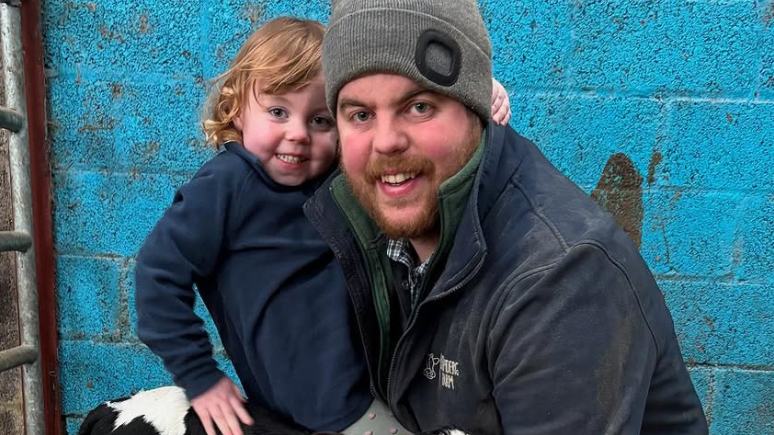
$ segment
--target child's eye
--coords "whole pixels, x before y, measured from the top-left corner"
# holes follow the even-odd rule
[[[332,127],[333,125],[333,121],[325,117],[319,116],[317,116],[312,119],[312,125],[316,127],[321,128],[327,129]]]
[[[269,112],[272,116],[279,118],[285,118],[287,117],[287,113],[284,109],[280,108],[271,108],[270,107]]]

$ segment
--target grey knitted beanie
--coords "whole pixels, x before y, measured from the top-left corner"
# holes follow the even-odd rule
[[[474,111],[485,122],[491,118],[492,72],[491,59],[491,44],[476,0],[333,0],[331,17],[323,42],[323,69],[325,77],[327,105],[335,117],[339,91],[347,82],[370,73],[394,73],[408,77],[424,87],[457,100]]]

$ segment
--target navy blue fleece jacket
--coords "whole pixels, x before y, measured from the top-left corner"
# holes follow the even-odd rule
[[[359,341],[353,341],[353,317],[342,271],[330,250],[304,215],[301,207],[319,184],[317,180],[298,187],[281,186],[267,176],[257,159],[236,143],[227,143],[224,150],[203,166],[191,181],[178,190],[173,201],[139,251],[136,268],[136,302],[139,338],[159,355],[179,386],[185,389],[189,398],[196,397],[214,385],[223,375],[213,358],[213,350],[201,319],[193,312],[195,286],[207,307],[249,399],[316,431],[339,431],[353,422],[364,412],[372,400]]]

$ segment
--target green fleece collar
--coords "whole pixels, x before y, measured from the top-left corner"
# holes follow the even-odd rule
[[[448,241],[450,247],[463,213],[484,153],[486,132],[483,131],[477,148],[468,163],[457,173],[447,180],[440,186],[438,195],[441,227],[439,245],[435,252],[444,252],[444,239]]]

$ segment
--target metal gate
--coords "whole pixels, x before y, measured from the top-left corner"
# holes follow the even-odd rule
[[[11,191],[13,203],[14,231],[0,231],[0,251],[16,251],[17,285],[21,345],[14,348],[0,351],[0,372],[22,366],[25,427],[27,435],[41,435],[45,433],[43,410],[42,379],[40,364],[40,346],[38,300],[33,239],[32,200],[30,177],[29,143],[27,130],[21,29],[20,0],[0,0],[0,48],[2,52],[3,76],[5,86],[7,107],[0,107],[0,128],[10,130],[9,143]]]

